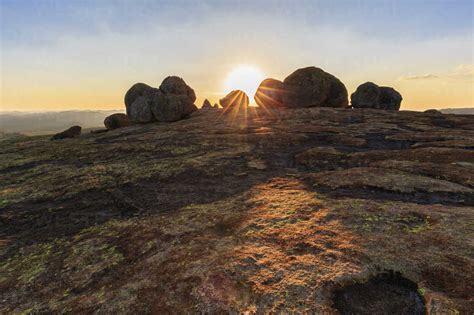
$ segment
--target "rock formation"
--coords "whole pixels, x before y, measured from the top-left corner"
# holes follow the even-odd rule
[[[82,126],[73,126],[63,131],[52,136],[51,140],[57,140],[61,139],[72,138],[81,135]]]
[[[151,109],[155,118],[159,121],[164,122],[171,122],[180,120],[197,110],[197,108],[194,104],[189,102],[189,97],[185,95],[175,94],[166,94],[160,91],[153,95]]]
[[[149,86],[143,83],[138,83],[132,86],[127,92],[125,96],[125,102],[127,114],[132,122],[139,123],[145,123],[157,120],[163,122],[180,120],[188,115],[197,109],[194,103],[196,99],[195,93],[193,89],[187,85],[183,79],[175,76],[170,76],[165,78],[158,89]]]
[[[285,92],[284,83],[276,79],[268,78],[261,82],[258,88],[254,97],[257,105],[265,108],[269,108],[282,107],[283,105],[283,96]]]
[[[143,96],[147,98],[148,98],[154,93],[158,91],[158,89],[143,83],[135,83],[126,93],[124,99],[125,104],[126,108],[126,114],[130,116],[130,108],[132,104],[138,97]]]
[[[225,109],[240,109],[248,107],[249,103],[249,98],[246,93],[240,90],[233,90],[223,98],[219,100],[220,105]]]
[[[213,106],[213,109],[219,109],[219,106],[216,102]]]
[[[202,106],[201,105],[201,109],[206,109],[204,110],[211,109],[213,108],[211,104],[208,99],[205,99]]]
[[[294,108],[307,107],[339,107],[343,108],[348,106],[347,91],[343,83],[334,76],[326,72],[319,68],[313,67],[306,67],[295,71],[291,74],[283,81],[285,92],[283,95],[283,103],[284,107]]]
[[[130,126],[131,124],[129,117],[125,114],[121,113],[117,113],[109,116],[105,118],[104,123],[105,126],[107,130],[112,130],[124,127]]]
[[[390,87],[380,87],[374,83],[370,82],[366,82],[358,87],[355,92],[351,96],[351,104],[353,108],[371,108],[376,109],[395,110],[399,110],[402,99],[402,95],[394,89]]]
[[[151,104],[152,100],[148,97],[142,96],[138,96],[131,105],[129,109],[129,116],[132,122],[139,123],[146,123],[155,120],[151,108]],[[154,96],[156,94],[156,93],[152,95]]]

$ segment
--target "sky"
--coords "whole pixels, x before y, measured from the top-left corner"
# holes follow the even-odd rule
[[[1,96],[0,111],[31,111],[85,109],[124,109],[123,98],[128,88],[138,81],[157,87],[167,75],[179,75],[196,91],[198,107],[206,97],[215,103],[228,92],[225,82],[227,75],[243,64],[258,68],[265,76],[282,80],[298,68],[314,65],[338,77],[346,86],[350,95],[360,84],[370,81],[397,89],[403,95],[402,110],[417,110],[474,106],[474,1],[453,0],[393,1],[376,0],[326,1],[286,0],[264,1],[236,0],[222,1],[96,0],[0,0],[1,28]]]

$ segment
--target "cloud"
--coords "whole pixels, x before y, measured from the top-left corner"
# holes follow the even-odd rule
[[[423,75],[419,75],[409,76],[404,76],[399,78],[400,81],[411,80],[420,80],[433,79],[438,78],[438,76],[433,74],[427,74]]]
[[[450,71],[448,72],[436,74],[415,75],[405,76],[398,77],[398,81],[421,80],[441,79],[462,80],[474,80],[474,64],[460,64]]]

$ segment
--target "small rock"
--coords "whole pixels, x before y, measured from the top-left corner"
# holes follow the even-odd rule
[[[213,106],[213,109],[219,109],[219,106],[216,102]]]
[[[428,109],[430,110],[425,110],[424,113],[435,116],[444,116],[444,114],[438,110],[434,109]]]
[[[90,133],[93,134],[97,134],[104,133],[110,130],[106,129],[94,129],[96,130],[91,130]]]
[[[129,117],[125,114],[121,113],[117,113],[109,116],[105,118],[104,123],[105,126],[107,130],[112,130],[124,127],[130,126],[131,124]]]
[[[54,135],[53,136],[50,140],[57,140],[61,139],[72,138],[81,135],[81,130],[82,130],[81,126],[73,126],[69,128],[68,129]]]
[[[206,109],[204,110],[211,109],[213,108],[211,104],[208,99],[205,99],[202,106],[201,105],[201,109]]]

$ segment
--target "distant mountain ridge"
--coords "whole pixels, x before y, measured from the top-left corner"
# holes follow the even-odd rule
[[[0,112],[0,132],[9,133],[21,133],[31,135],[54,133],[61,131],[73,125],[79,125],[85,128],[98,127],[102,127],[105,117],[114,113],[123,112],[123,110],[69,110],[71,111],[48,112]]]
[[[453,108],[441,109],[440,111],[445,114],[449,114],[468,115],[474,115],[474,107],[469,107],[471,108]]]

